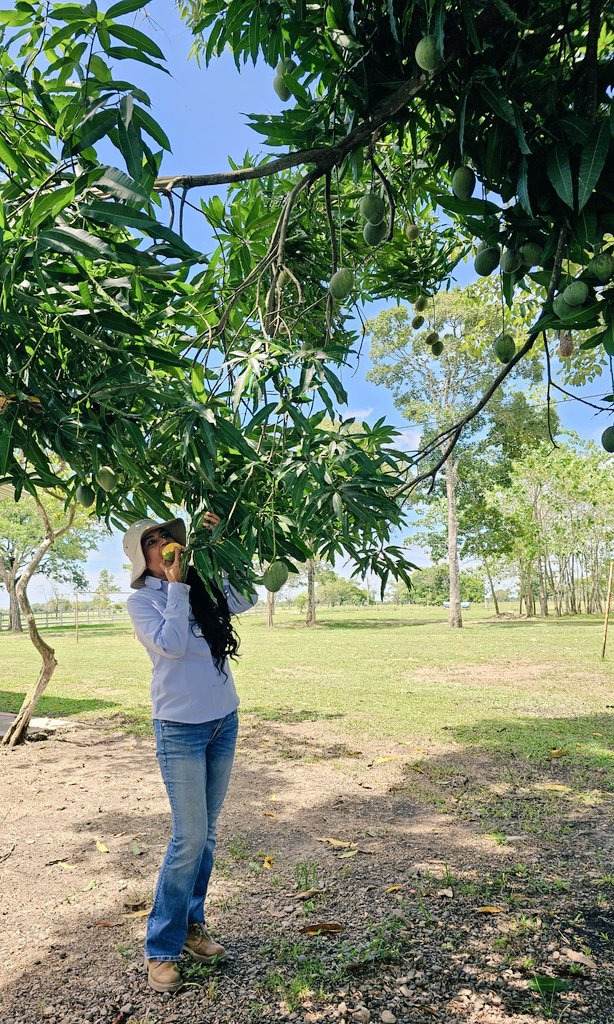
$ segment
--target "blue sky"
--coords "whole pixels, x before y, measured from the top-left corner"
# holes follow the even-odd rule
[[[254,67],[249,63],[238,73],[229,53],[206,68],[199,68],[195,59],[188,59],[192,39],[169,0],[153,0],[145,10],[134,16],[134,24],[154,38],[167,57],[170,76],[140,64],[122,62],[122,75],[145,89],[151,97],[153,114],[169,136],[173,152],[164,156],[161,173],[209,173],[228,169],[228,155],[239,161],[248,149],[252,154],[266,151],[261,145],[261,137],[247,126],[245,114],[252,112],[277,112],[282,106],[272,88],[274,70],[263,64]],[[366,343],[358,368],[341,376],[349,398],[346,414],[373,422],[382,416],[403,431],[410,444],[417,436],[416,425],[404,423],[388,391],[366,381],[366,375],[370,365]],[[124,590],[128,585],[127,574],[122,570],[123,556],[120,537],[116,535],[104,543],[87,561],[87,574],[94,588],[102,567],[109,569]],[[576,430],[583,438],[597,440],[608,423],[603,416],[596,420],[590,409],[573,401],[563,401],[558,407],[563,427]],[[186,236],[197,247],[206,247],[204,218],[186,211]],[[50,585],[42,580],[34,580],[30,589],[31,600],[38,601],[50,596]],[[462,286],[475,278],[472,267],[464,266],[458,269],[457,280]],[[588,395],[603,392],[605,387],[600,380],[585,389]],[[368,317],[373,315],[387,304],[381,302],[367,306],[364,312]],[[210,197],[212,190],[191,193],[190,199],[198,205],[199,195]],[[0,607],[7,605],[7,595],[0,590]],[[415,560],[426,565],[427,558],[423,555]]]

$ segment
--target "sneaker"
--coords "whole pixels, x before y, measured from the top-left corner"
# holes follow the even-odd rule
[[[148,983],[151,988],[157,992],[162,993],[176,991],[182,984],[181,976],[175,962],[167,961],[159,961],[152,959],[147,960],[148,976]]]
[[[195,960],[201,963],[209,963],[215,960],[221,960],[226,958],[226,950],[222,945],[211,938],[203,924],[197,923],[189,924],[188,935],[184,947],[184,951]]]

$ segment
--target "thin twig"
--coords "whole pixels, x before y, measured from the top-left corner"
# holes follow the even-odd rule
[[[415,462],[419,462],[432,452],[435,447],[439,447],[443,441],[450,440],[443,458],[439,460],[434,468],[410,480],[395,490],[392,496],[397,497],[412,490],[423,480],[429,477],[433,478],[451,453],[462,433],[462,429],[480,413],[495,392],[517,364],[533,347],[541,331],[534,331],[509,363],[505,365],[482,397],[463,418],[449,428],[443,431],[417,454]],[[554,295],[560,279],[562,262],[567,232],[567,228],[564,226],[560,228],[550,281],[545,302],[550,302]]]
[[[552,433],[551,416],[551,398],[552,380],[550,354],[545,330],[542,334],[546,358],[547,376],[547,423],[549,436],[554,449],[558,447]]]

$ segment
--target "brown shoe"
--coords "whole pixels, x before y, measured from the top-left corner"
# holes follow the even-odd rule
[[[194,923],[189,926],[187,938],[184,947],[184,952],[188,953],[193,959],[201,963],[209,963],[215,960],[222,960],[226,958],[226,950],[222,945],[211,938],[203,925],[199,923]]]
[[[181,976],[175,962],[167,961],[159,961],[152,959],[147,960],[148,974],[148,980],[149,986],[157,992],[162,993],[176,991],[182,984]]]

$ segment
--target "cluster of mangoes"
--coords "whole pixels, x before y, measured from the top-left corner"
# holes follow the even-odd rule
[[[108,493],[114,490],[117,484],[117,478],[115,473],[111,467],[105,466],[101,466],[95,475],[95,482],[102,490]],[[85,507],[89,507],[96,501],[96,493],[93,487],[89,484],[83,483],[78,486],[75,492],[75,498],[78,503]]]

